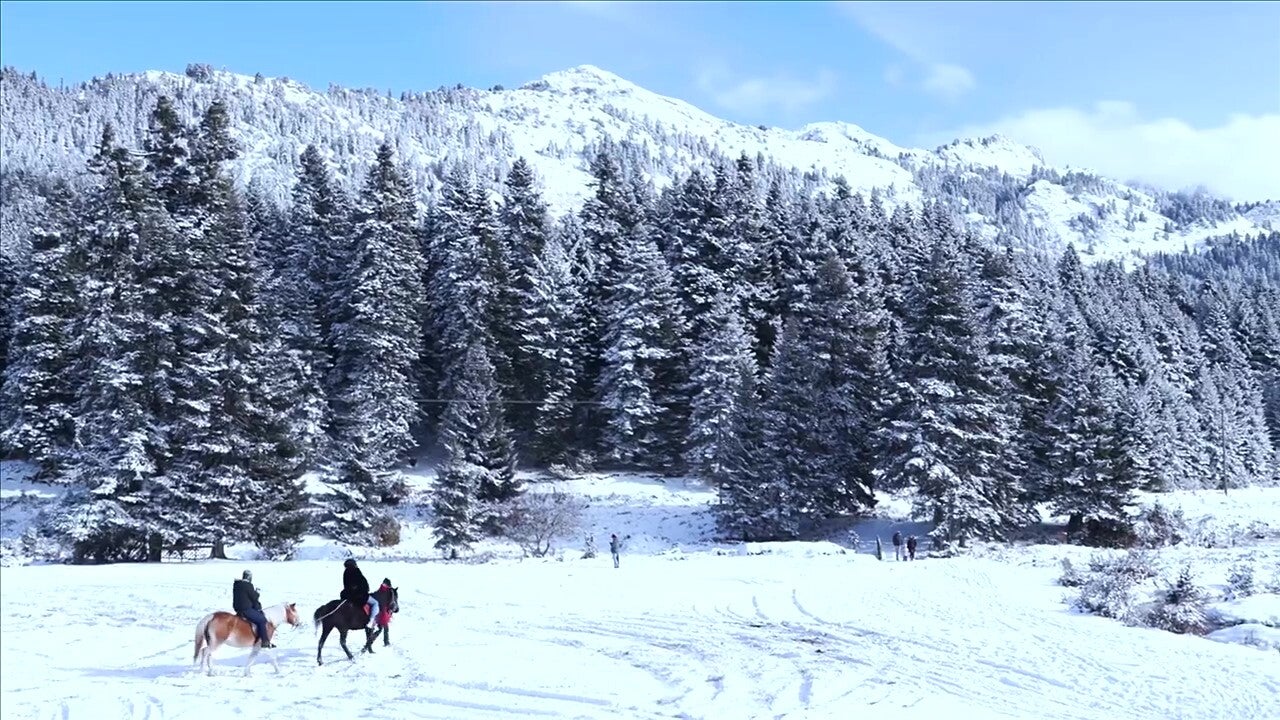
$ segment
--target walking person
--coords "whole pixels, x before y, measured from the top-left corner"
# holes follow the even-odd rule
[[[914,535],[909,537],[906,544],[908,556],[910,560],[914,561],[917,547],[917,539]]]
[[[612,557],[614,567],[618,569],[620,557],[619,556],[621,544],[616,534],[611,534],[610,546],[610,550]]]
[[[900,561],[904,559],[904,555],[902,545],[903,539],[900,531],[895,531],[892,537],[892,542],[895,552],[895,561]]]

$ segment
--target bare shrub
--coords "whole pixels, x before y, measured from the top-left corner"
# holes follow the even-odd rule
[[[584,508],[582,501],[559,490],[548,493],[528,492],[495,509],[495,518],[503,536],[517,543],[527,555],[542,557],[549,553],[556,539],[577,534],[581,527]]]
[[[380,514],[378,518],[373,522],[370,529],[377,544],[382,547],[387,547],[399,544],[401,537],[401,528],[397,519],[389,514]]]

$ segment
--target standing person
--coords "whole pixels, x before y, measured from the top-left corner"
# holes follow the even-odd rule
[[[619,568],[620,555],[619,557],[620,549],[620,542],[616,534],[611,534],[610,547],[613,563],[615,568]]]
[[[367,580],[353,558],[349,558],[344,562],[343,589],[341,598],[349,601],[358,608],[363,609],[366,604],[370,605],[367,627],[375,630],[379,604],[377,599],[370,594],[370,588]]]
[[[892,537],[892,541],[895,551],[895,561],[899,561],[904,559],[904,556],[902,546],[902,536],[900,531],[895,531]]]
[[[267,620],[262,610],[258,590],[252,585],[252,572],[246,569],[242,574],[242,578],[233,582],[233,610],[238,616],[242,617],[254,626],[256,638],[263,648],[272,648],[277,647],[270,642],[268,637]]]
[[[909,559],[914,561],[917,547],[917,539],[915,535],[908,537],[907,544],[907,550]]]

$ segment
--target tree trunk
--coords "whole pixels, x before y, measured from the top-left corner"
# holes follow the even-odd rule
[[[1067,532],[1069,537],[1084,530],[1084,519],[1082,513],[1072,513],[1069,517],[1067,528]]]
[[[163,554],[163,537],[158,533],[152,533],[148,536],[147,549],[147,561],[157,563],[161,562]]]
[[[226,560],[224,539],[219,538],[214,541],[211,551],[210,558],[213,559],[217,559]]]

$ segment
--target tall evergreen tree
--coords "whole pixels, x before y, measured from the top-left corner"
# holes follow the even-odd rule
[[[685,463],[690,471],[710,480],[722,479],[731,471],[736,450],[734,434],[740,430],[734,423],[740,412],[739,405],[749,388],[754,388],[756,367],[750,338],[738,312],[739,302],[735,296],[721,295],[712,307],[710,314],[711,331],[705,343],[695,351],[690,384],[694,388],[688,436],[685,449]]]
[[[890,482],[917,488],[925,510],[933,513],[935,524],[934,537],[944,543],[999,536],[1027,514],[1020,504],[1021,490],[1003,462],[1003,448],[1010,438],[1011,420],[1005,415],[986,349],[987,345],[974,309],[968,269],[959,256],[957,240],[945,230],[937,233],[932,257],[915,289],[913,303],[918,310],[910,325],[906,358],[911,358],[898,389],[899,400],[889,424],[894,443],[885,468]]]
[[[146,269],[141,262],[151,248],[172,242],[169,236],[176,233],[150,182],[129,151],[117,146],[109,125],[89,166],[97,181],[85,211],[86,278],[82,290],[85,300],[71,332],[78,341],[73,351],[73,373],[77,384],[75,456],[69,460],[71,475],[83,490],[67,495],[67,510],[55,519],[54,526],[73,546],[78,558],[99,560],[157,558],[160,518],[167,510],[163,488],[157,484],[158,465],[168,454],[168,441],[152,410],[155,406],[148,375],[156,360],[146,355],[155,351],[156,322],[148,316]]]
[[[547,463],[569,461],[574,445],[574,394],[581,365],[581,329],[582,295],[578,279],[573,272],[564,232],[557,232],[547,239],[534,263],[528,300],[524,306],[522,352],[529,360],[527,374],[537,392],[529,398],[537,403],[534,412],[532,447],[535,459]]]
[[[550,235],[548,214],[537,188],[532,169],[522,157],[513,164],[505,182],[504,203],[499,217],[501,245],[507,270],[506,277],[496,277],[503,268],[494,268],[495,279],[500,283],[497,294],[501,310],[494,328],[496,346],[507,357],[512,371],[508,392],[509,398],[518,402],[509,406],[508,416],[514,428],[527,435],[534,430],[534,404],[545,393],[545,387],[534,373],[517,371],[535,361],[529,351],[529,335],[538,333],[541,329],[530,327],[529,311],[538,303],[538,264]]]
[[[80,286],[83,281],[83,253],[77,245],[74,201],[68,188],[62,187],[50,199],[42,222],[31,231],[31,251],[23,283],[13,282],[14,297],[11,310],[14,317],[7,365],[0,393],[0,446],[39,465],[43,477],[55,479],[75,432],[73,409],[76,391],[70,374],[75,343],[72,324],[80,312]]]
[[[441,442],[449,456],[446,465],[459,465],[467,468],[466,475],[474,481],[474,501],[489,502],[507,500],[519,493],[522,487],[515,477],[515,458],[514,447],[503,414],[501,396],[485,345],[477,340],[472,340],[460,358],[449,369],[444,389],[448,402],[442,413],[440,428]],[[484,519],[473,501],[468,510],[477,521]]]
[[[372,523],[369,515],[379,503],[397,501],[403,493],[390,470],[415,443],[411,434],[418,410],[415,364],[420,350],[422,307],[422,261],[416,233],[415,208],[410,187],[395,163],[390,145],[382,144],[369,174],[355,214],[353,258],[342,279],[342,293],[347,302],[343,316],[335,323],[337,395],[334,402],[335,456],[341,468],[338,482],[346,487],[334,518],[350,514],[362,519],[344,523],[355,529]]]
[[[632,232],[617,269],[619,281],[611,296],[605,335],[606,348],[598,393],[607,417],[604,444],[608,457],[623,464],[674,463],[679,450],[672,419],[673,405],[681,387],[676,351],[683,329],[670,272],[646,229],[642,224]]]

